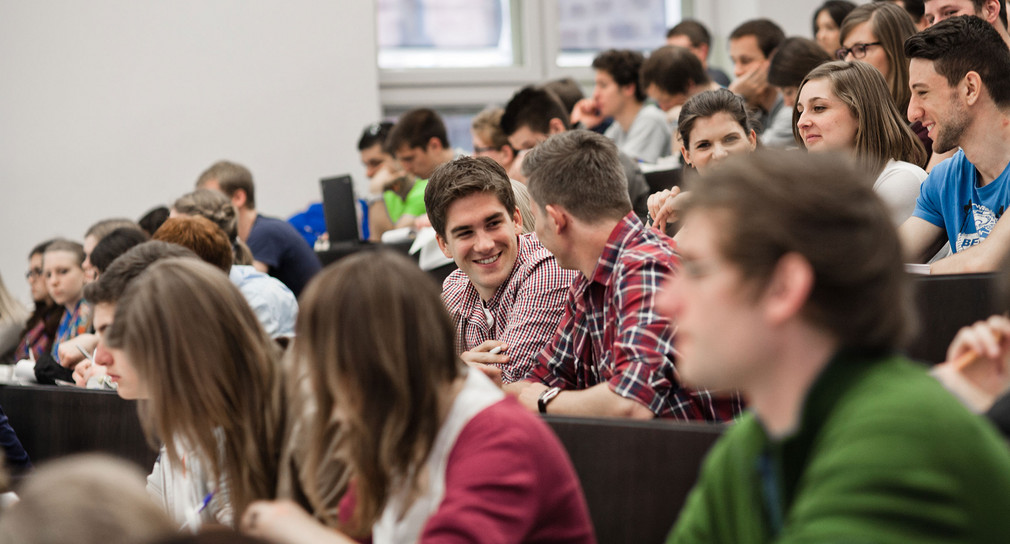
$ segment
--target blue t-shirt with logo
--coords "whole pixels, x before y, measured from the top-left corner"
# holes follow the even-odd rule
[[[995,180],[983,187],[978,187],[978,172],[965,156],[963,150],[959,150],[953,157],[935,166],[922,185],[913,215],[947,231],[951,251],[957,252],[978,244],[985,239],[1010,204],[1010,163]]]

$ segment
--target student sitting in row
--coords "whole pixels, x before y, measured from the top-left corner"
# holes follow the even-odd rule
[[[241,527],[248,533],[279,543],[353,542],[347,535],[372,538],[373,542],[536,542],[585,543],[596,542],[578,479],[559,441],[540,419],[528,413],[477,370],[468,369],[456,355],[453,323],[443,308],[436,284],[405,257],[383,252],[353,255],[326,269],[307,289],[298,320],[295,358],[309,373],[318,406],[310,448],[313,464],[335,455],[348,459],[354,481],[339,513],[341,532],[324,527],[291,502],[255,502],[242,516]],[[339,451],[331,450],[334,433],[343,433]]]

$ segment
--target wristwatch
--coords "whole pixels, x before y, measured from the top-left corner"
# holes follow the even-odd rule
[[[561,391],[561,387],[552,387],[543,391],[538,398],[538,409],[540,413],[547,413],[547,406]]]

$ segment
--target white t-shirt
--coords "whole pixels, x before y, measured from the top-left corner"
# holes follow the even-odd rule
[[[892,222],[896,225],[900,225],[913,214],[921,185],[927,174],[923,169],[913,164],[902,161],[893,160],[889,160],[875,182],[873,188],[888,207],[891,213]]]
[[[650,164],[655,163],[660,158],[671,154],[671,130],[664,113],[656,107],[650,104],[646,104],[641,108],[626,132],[616,120],[603,132],[606,137],[612,139],[619,149],[630,157]]]

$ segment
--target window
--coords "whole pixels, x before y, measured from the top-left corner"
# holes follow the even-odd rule
[[[601,51],[609,49],[632,49],[648,52],[665,43],[666,30],[681,19],[680,1],[652,0],[558,0],[558,31],[560,46],[555,59],[556,66],[565,67],[589,66],[594,56]]]
[[[691,0],[375,0],[377,8],[378,64],[380,71],[380,99],[386,115],[419,106],[477,112],[488,104],[503,104],[519,86],[571,76],[588,90],[592,80],[591,61],[598,52],[610,48],[630,48],[647,51],[664,44],[666,29],[691,13]]]
[[[504,67],[516,64],[512,25],[513,5],[509,0],[377,0],[378,67],[384,70],[444,68]]]

